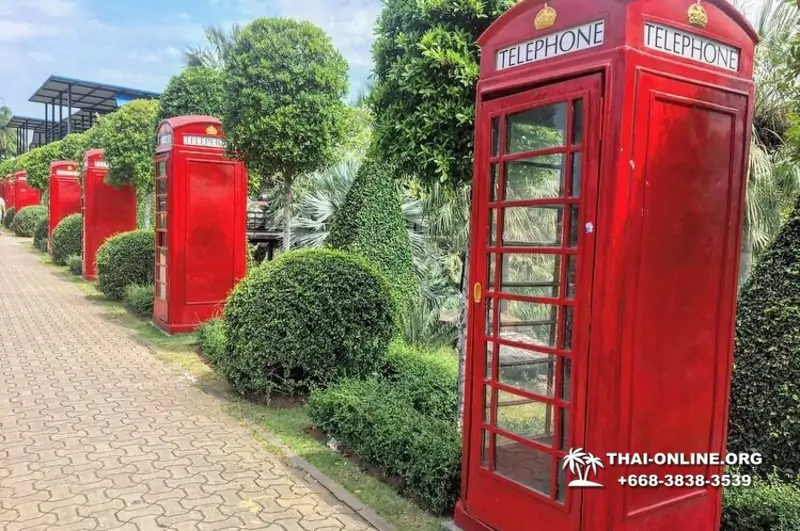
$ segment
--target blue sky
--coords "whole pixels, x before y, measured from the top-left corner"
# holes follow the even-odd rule
[[[373,26],[382,5],[379,0],[19,0],[0,0],[0,103],[11,107],[15,114],[44,118],[44,105],[26,101],[50,74],[161,92],[170,77],[181,69],[183,51],[189,46],[205,44],[203,25],[215,24],[227,26],[235,22],[241,24],[260,16],[282,16],[308,20],[323,28],[346,58],[350,66],[351,86],[355,92],[363,84],[371,68],[370,48],[373,41]]]

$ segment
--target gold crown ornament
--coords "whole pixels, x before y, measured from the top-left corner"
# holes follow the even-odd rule
[[[543,30],[552,27],[555,23],[557,18],[557,14],[556,10],[545,3],[543,8],[538,13],[534,21],[534,25],[537,30]]]
[[[687,15],[688,20],[691,25],[702,28],[706,27],[708,23],[708,15],[705,9],[701,4],[701,0],[697,0],[696,3],[692,4],[689,8]]]
[[[218,132],[218,130],[212,125],[206,129],[206,133],[209,135],[216,135]]]
[[[74,166],[70,165],[67,168],[68,171],[72,171],[74,170]]]

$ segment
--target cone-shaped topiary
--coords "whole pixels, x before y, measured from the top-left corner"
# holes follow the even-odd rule
[[[97,289],[111,299],[122,301],[127,287],[132,284],[141,285],[151,285],[154,281],[155,234],[151,231],[137,230],[112,236],[97,250],[96,261]]]
[[[17,236],[24,237],[32,237],[37,223],[40,219],[46,219],[48,214],[46,206],[36,205],[23,207],[14,217],[10,228]]]
[[[734,452],[760,452],[764,462],[752,472],[770,473],[773,465],[791,476],[800,473],[800,200],[798,200],[790,217],[755,266],[739,297],[730,410],[728,450]]]
[[[73,214],[66,217],[60,221],[52,233],[51,252],[53,262],[60,265],[66,265],[67,258],[73,255],[81,256],[82,250],[82,218],[81,214]]]
[[[419,288],[414,272],[411,243],[402,210],[400,197],[393,184],[390,167],[372,157],[367,157],[361,165],[342,206],[335,214],[325,245],[330,248],[353,253],[364,257],[386,275],[402,313],[406,311],[410,302],[418,296]]]

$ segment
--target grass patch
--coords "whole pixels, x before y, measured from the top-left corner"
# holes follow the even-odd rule
[[[356,462],[330,450],[323,441],[311,433],[311,423],[306,405],[285,406],[278,402],[266,405],[249,402],[231,393],[227,385],[206,362],[198,352],[198,339],[196,334],[170,336],[150,322],[143,321],[127,311],[121,302],[111,301],[95,288],[94,284],[70,273],[67,267],[54,264],[47,255],[32,245],[31,250],[39,254],[39,261],[64,280],[73,284],[87,297],[103,309],[106,317],[131,331],[135,339],[148,347],[159,360],[180,368],[207,391],[223,399],[227,412],[248,429],[274,454],[285,457],[286,450],[262,435],[266,430],[294,453],[309,462],[387,520],[399,531],[439,531],[441,527],[440,519],[421,509],[413,502],[401,496],[389,485],[360,467]]]

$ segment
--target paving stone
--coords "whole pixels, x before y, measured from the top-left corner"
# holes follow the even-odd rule
[[[374,529],[308,475],[283,463],[224,411],[217,400],[198,389],[176,369],[157,360],[152,353],[72,285],[41,264],[28,247],[29,241],[0,235],[0,531],[23,529],[123,531],[175,530],[364,531]]]

